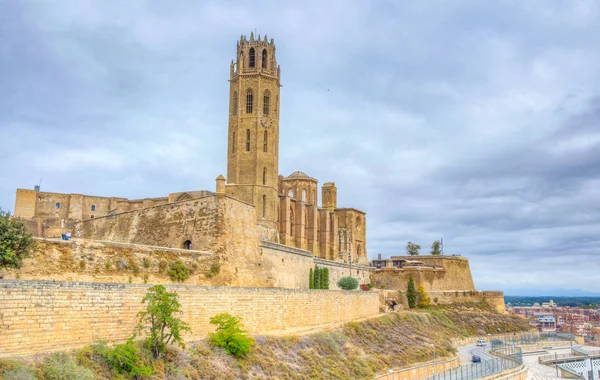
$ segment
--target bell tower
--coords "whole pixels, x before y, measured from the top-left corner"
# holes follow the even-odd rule
[[[231,61],[230,74],[230,89],[227,164],[227,194],[255,205],[258,223],[277,229],[278,211],[278,159],[279,123],[280,68],[277,64],[275,44],[272,38],[269,42],[265,34],[264,39],[251,33],[249,39],[243,34],[237,44],[236,59]]]

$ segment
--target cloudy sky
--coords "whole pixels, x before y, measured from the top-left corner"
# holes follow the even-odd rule
[[[0,208],[13,210],[15,188],[31,188],[42,179],[42,190],[135,198],[161,196],[171,192],[214,188],[216,175],[226,172],[226,148],[229,64],[240,36],[254,30],[275,40],[282,72],[280,170],[285,176],[299,169],[323,182],[336,181],[340,206],[362,208],[368,215],[368,256],[402,254],[407,240],[420,243],[426,253],[433,240],[444,237],[445,253],[468,256],[478,289],[502,289],[509,293],[541,293],[536,289],[577,289],[600,293],[600,4],[596,1],[351,1],[255,2],[239,1],[0,1]]]

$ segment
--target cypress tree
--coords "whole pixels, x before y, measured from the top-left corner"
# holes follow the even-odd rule
[[[314,288],[317,289],[321,289],[321,277],[320,275],[321,269],[317,267],[319,266],[315,266],[314,273]]]
[[[323,278],[324,276],[323,283],[323,289],[329,290],[329,273],[328,268],[324,268],[323,271]]]
[[[309,275],[309,289],[314,289],[314,277],[313,270],[314,269],[310,268]]]
[[[417,294],[412,276],[410,276],[408,283],[406,295],[408,300],[408,304],[411,309],[416,307],[417,295]]]

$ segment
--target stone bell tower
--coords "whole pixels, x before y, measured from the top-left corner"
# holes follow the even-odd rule
[[[227,163],[227,194],[254,205],[258,222],[268,227],[276,228],[278,217],[278,163],[280,70],[276,60],[276,51],[273,39],[268,41],[266,34],[262,40],[259,34],[256,40],[252,32],[249,39],[242,35],[237,44],[236,59],[231,61],[230,74],[230,91]]]

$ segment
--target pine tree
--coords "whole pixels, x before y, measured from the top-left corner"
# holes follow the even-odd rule
[[[407,296],[409,308],[415,308],[417,299],[417,294],[412,276],[409,278],[406,295]]]
[[[314,289],[314,275],[313,270],[314,269],[310,268],[309,275],[309,289]]]
[[[314,274],[314,289],[321,289],[321,279],[320,275],[321,269],[316,266],[315,265]]]
[[[421,307],[425,307],[430,305],[430,299],[423,286],[424,285],[419,285],[418,289],[419,297],[419,301],[418,306]]]

